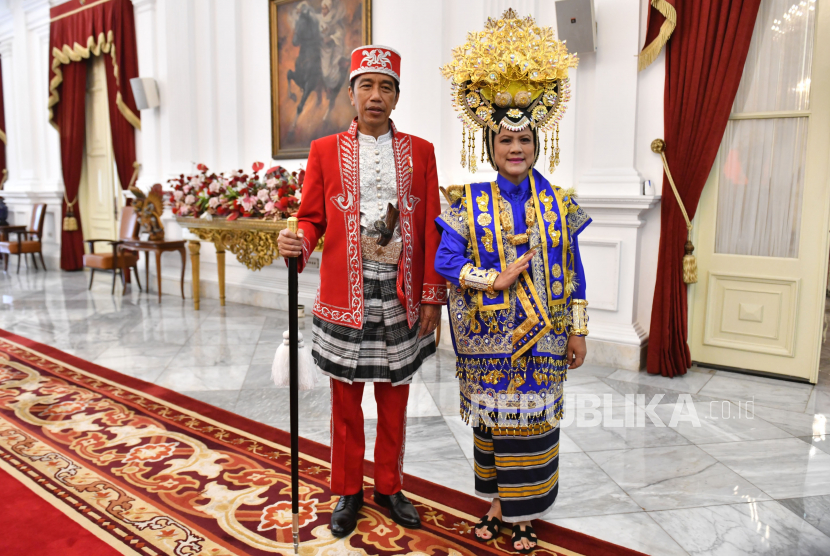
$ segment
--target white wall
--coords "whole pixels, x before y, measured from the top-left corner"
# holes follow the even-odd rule
[[[605,269],[609,264],[608,238],[620,242],[616,282],[612,283],[604,270],[588,277],[588,288],[604,300],[615,293],[617,310],[591,308],[591,318],[598,331],[591,339],[630,343],[628,347],[640,349],[647,338],[659,235],[659,203],[639,197],[639,182],[645,178],[659,184],[662,178],[660,159],[649,150],[651,140],[662,135],[663,57],[642,73],[636,73],[636,55],[645,31],[645,3],[638,0],[595,0],[599,52],[580,53],[580,68],[571,71],[573,97],[560,132],[562,163],[550,180],[563,187],[575,187],[597,223],[585,232],[586,242],[595,245],[584,250],[588,268]],[[193,170],[199,161],[218,171],[248,167],[255,161],[269,162],[271,148],[270,76],[268,2],[264,0],[133,0],[136,16],[140,73],[158,80],[161,108],[141,112],[143,131],[137,134],[139,159],[143,166],[138,186],[144,187]],[[438,68],[449,60],[452,47],[462,44],[468,31],[482,28],[487,16],[498,16],[509,7],[535,15],[540,24],[556,27],[555,4],[548,0],[373,0],[373,41],[395,47],[402,55],[402,96],[393,118],[400,130],[426,138],[435,144],[441,185],[493,179],[489,164],[474,177],[459,165],[461,126],[450,106],[449,89]],[[6,189],[15,192],[15,216],[25,217],[25,196],[53,195],[61,190],[57,135],[46,123],[46,83],[49,0],[0,0],[0,55],[3,59],[11,179]],[[252,274],[228,256],[229,299],[250,300],[252,290],[260,301],[282,307],[285,275],[281,263]],[[211,247],[203,246],[202,278],[210,295],[215,274]],[[306,302],[310,303],[318,279],[313,271],[303,278]],[[299,169],[304,160],[279,161],[290,170]],[[168,236],[177,237],[182,233],[168,218]],[[176,269],[172,257],[163,274],[175,277]],[[546,164],[538,166],[547,175]]]

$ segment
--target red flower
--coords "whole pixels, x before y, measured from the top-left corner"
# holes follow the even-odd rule
[[[277,174],[281,173],[282,168],[280,167],[282,166],[275,166],[271,168],[266,172],[266,176],[267,175],[274,173],[278,173]]]
[[[305,173],[306,173],[304,169],[301,169],[297,177],[297,181],[299,186],[302,186],[304,181]]]
[[[260,162],[255,162],[252,167],[253,171],[253,172],[257,173],[264,168],[264,163]]]
[[[200,163],[200,164],[197,165],[197,170],[204,173],[205,172],[209,169],[208,168],[206,165]]]
[[[237,219],[240,215],[238,211],[234,211],[228,216],[227,221],[233,221]]]

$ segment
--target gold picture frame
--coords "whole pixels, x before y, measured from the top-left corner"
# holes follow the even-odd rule
[[[372,9],[371,0],[269,0],[272,125],[272,159],[296,159],[307,158],[312,140],[347,129],[355,113],[348,100],[348,73],[351,50],[365,44],[371,44]]]

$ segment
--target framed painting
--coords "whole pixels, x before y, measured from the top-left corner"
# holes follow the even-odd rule
[[[371,43],[371,0],[270,0],[271,93],[272,99],[272,155],[273,159],[304,158],[308,156],[311,141],[347,129],[356,114],[348,98],[350,58],[351,51],[362,45]]]

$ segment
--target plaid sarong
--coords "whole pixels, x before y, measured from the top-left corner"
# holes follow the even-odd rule
[[[419,323],[410,329],[407,322],[406,313],[397,296],[396,284],[397,276],[397,265],[363,259],[363,275],[365,314],[363,329],[355,329],[328,322],[313,316],[313,341],[312,354],[317,366],[323,374],[345,382],[390,382],[394,385],[409,383],[413,375],[420,367],[424,360],[435,353],[434,334],[419,339]]]

